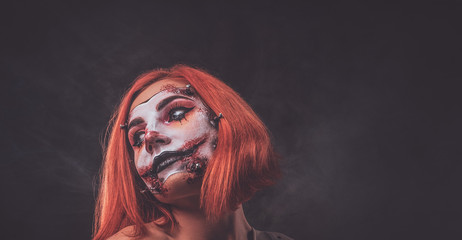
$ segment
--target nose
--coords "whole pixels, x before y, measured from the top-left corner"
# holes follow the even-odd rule
[[[160,132],[154,131],[148,131],[145,135],[145,147],[147,152],[151,154],[153,153],[155,148],[162,145],[166,145],[170,143],[171,141],[172,140],[168,137],[159,133]]]

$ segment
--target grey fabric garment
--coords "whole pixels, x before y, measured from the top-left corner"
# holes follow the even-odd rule
[[[270,232],[260,231],[253,228],[252,229],[251,233],[253,237],[248,239],[257,240],[293,240],[293,239],[283,234],[274,232]]]

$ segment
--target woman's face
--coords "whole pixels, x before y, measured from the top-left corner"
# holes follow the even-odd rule
[[[212,156],[217,138],[217,131],[211,120],[212,116],[209,110],[192,88],[185,87],[189,83],[184,80],[166,79],[154,83],[144,90],[132,103],[128,120],[128,137],[134,153],[134,160],[137,171],[151,192],[155,194],[156,198],[162,202],[169,203],[181,198],[199,194],[203,174],[208,161]]]

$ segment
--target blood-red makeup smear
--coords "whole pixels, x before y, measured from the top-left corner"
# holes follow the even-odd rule
[[[164,84],[166,85],[162,85],[160,89],[160,91],[171,90],[177,88],[175,85],[171,84]]]
[[[197,145],[200,145],[204,143],[208,137],[208,134],[202,136],[188,141],[183,144],[184,145],[177,150],[180,151],[184,151],[189,149]]]
[[[170,93],[175,93],[189,96],[193,96],[194,94],[194,92],[192,88],[182,87],[184,88],[179,88],[174,85],[170,84],[165,84],[167,85],[163,85],[160,89],[160,92],[164,91]]]
[[[137,169],[138,172],[141,177],[144,178],[148,177],[149,176],[144,176],[151,170],[152,166],[143,166],[145,167],[141,167]]]

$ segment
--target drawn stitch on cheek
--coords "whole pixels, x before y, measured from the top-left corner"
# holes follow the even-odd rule
[[[187,172],[190,173],[191,176],[187,178],[187,183],[191,184],[195,182],[196,180],[201,179],[204,175],[208,159],[204,158],[198,158],[188,163],[187,168]]]

